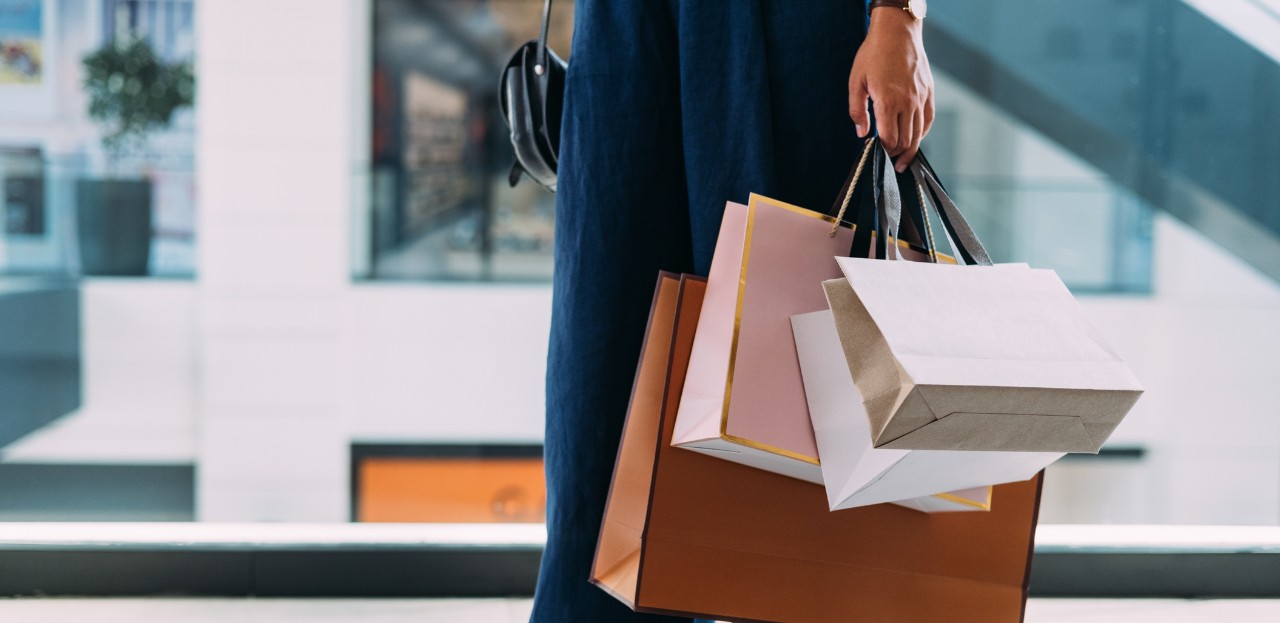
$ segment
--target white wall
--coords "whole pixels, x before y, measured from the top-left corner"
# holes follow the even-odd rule
[[[344,0],[223,0],[198,3],[200,97],[198,150],[200,223],[199,295],[199,518],[218,521],[342,521],[348,517],[348,449],[352,438],[376,440],[539,440],[542,411],[541,370],[549,301],[545,288],[351,286],[349,277],[352,246],[352,197],[359,196],[367,142],[368,4]]]
[[[543,435],[545,356],[550,320],[550,291],[548,287],[427,286],[415,285],[371,285],[354,287],[348,300],[350,359],[350,434],[354,440],[367,442],[444,441],[481,441],[497,443],[540,443]]]
[[[1133,369],[1148,391],[1112,439],[1111,445],[1143,445],[1149,452],[1147,460],[1131,462],[1058,463],[1047,476],[1042,518],[1044,522],[1231,524],[1280,524],[1280,409],[1273,396],[1280,368],[1280,287],[1177,221],[1163,215],[1156,220],[1155,295],[1151,297],[1087,297],[1082,300],[1087,312]]]
[[[3,449],[3,462],[70,464],[192,464],[196,457],[196,371],[199,359],[195,347],[196,296],[191,282],[161,280],[103,279],[82,281],[80,296],[81,319],[82,407]]]
[[[346,422],[342,407],[346,391],[343,367],[346,356],[342,301],[347,289],[347,233],[350,186],[352,58],[353,3],[336,0],[221,0],[197,3],[199,97],[197,142],[199,261],[197,341],[202,358],[200,368],[197,516],[205,521],[339,521],[346,518]]]

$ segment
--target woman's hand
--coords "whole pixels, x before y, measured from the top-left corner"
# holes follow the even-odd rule
[[[855,58],[849,80],[849,110],[860,137],[869,133],[867,102],[869,97],[874,108],[878,134],[884,146],[895,161],[896,170],[903,173],[914,158],[934,119],[934,82],[922,42],[921,23],[905,11],[889,8],[878,8],[872,11],[868,34]]]

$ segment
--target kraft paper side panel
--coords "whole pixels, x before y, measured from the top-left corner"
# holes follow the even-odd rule
[[[648,509],[648,498],[652,482],[674,324],[680,279],[666,272],[659,276],[632,394],[608,497],[592,571],[593,580],[630,602],[634,600],[642,534]]]
[[[729,201],[726,206],[711,267],[702,312],[698,321],[697,337],[690,359],[690,372],[685,384],[673,437],[674,444],[719,437],[733,337],[743,245],[747,223],[747,206]]]
[[[923,397],[923,402],[903,403],[893,417],[908,422],[928,422],[924,425],[908,427],[887,427],[876,440],[877,447],[943,450],[1055,451],[1096,452],[1140,397],[1140,391],[1088,391],[1038,388],[917,385],[913,392]]]
[[[976,380],[973,384],[957,383],[941,383],[918,381],[916,387],[933,412],[941,419],[953,413],[1022,413],[1069,416],[1086,419],[1092,422],[1118,424],[1129,408],[1135,404],[1141,394],[1141,390],[1086,390],[1058,387],[979,384]]]
[[[913,384],[894,363],[893,354],[882,333],[845,279],[824,281],[823,287],[850,373],[866,403],[866,412],[874,438],[880,438]]]
[[[751,196],[752,222],[749,234],[736,355],[733,364],[733,382],[727,433],[810,457],[817,456],[790,325],[791,315],[824,309],[827,305],[820,285],[823,280],[841,276],[833,257],[847,254],[852,242],[852,231],[842,228],[835,238],[827,236],[832,226],[827,221],[780,207],[771,200],[755,195]]]
[[[890,468],[908,455],[910,451],[894,450],[873,450],[869,423],[859,394],[843,387],[852,382],[830,311],[792,316],[792,324],[812,423],[814,428],[829,505],[834,508],[860,486]],[[829,284],[848,286],[842,279],[823,283],[831,298]]]
[[[888,440],[876,447],[936,451],[1010,451],[1096,453],[1104,439],[1095,439],[1090,436],[1081,418],[1057,416],[1000,414],[963,414],[957,413],[898,438]]]
[[[974,595],[956,596],[944,591],[935,595],[940,603],[970,603],[970,599],[993,605],[977,621],[1017,620],[1007,613],[1019,611],[1034,527],[1039,479],[995,487],[992,512],[928,515],[888,504],[831,513],[821,487],[669,446],[676,405],[671,399],[664,409],[662,434],[645,539],[647,544],[689,544],[706,551],[724,551],[729,560],[698,556],[681,559],[678,571],[661,562],[679,552],[645,549],[637,603],[640,609],[741,612],[745,602],[725,598],[723,603],[710,603],[726,591],[735,593],[754,586],[753,603],[774,607],[781,603],[817,603],[831,598],[830,582],[840,582],[841,589],[861,601],[874,601],[882,597],[850,580],[862,573],[857,568],[891,571],[921,577],[920,584],[907,591],[915,602],[943,583],[930,580],[927,576],[968,580]],[[678,325],[669,378],[669,396],[680,394],[694,333]],[[776,563],[786,558],[814,562],[788,569]],[[709,602],[690,607],[690,590]],[[849,576],[833,577],[832,566],[849,569]],[[915,607],[890,595],[891,607]]]
[[[1044,388],[1056,388],[1069,390],[1141,392],[1142,388],[1126,364],[1120,361],[1081,361],[996,359],[950,355],[906,354],[895,352],[896,364],[917,383],[944,386],[984,386],[1039,389]]]

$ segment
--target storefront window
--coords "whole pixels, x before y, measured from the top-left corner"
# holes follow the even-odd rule
[[[0,172],[4,196],[0,233],[0,273],[138,277],[143,276],[190,277],[195,271],[194,83],[193,62],[195,51],[194,0],[0,0]]]
[[[483,2],[375,0],[372,90],[372,162],[368,185],[371,196],[371,256],[368,269],[357,275],[362,278],[503,281],[546,281],[550,277],[555,197],[527,180],[512,188],[507,181],[513,158],[508,130],[498,111],[497,79],[514,48],[539,32],[542,3],[535,0]],[[567,57],[572,26],[573,2],[555,2],[550,46]]]

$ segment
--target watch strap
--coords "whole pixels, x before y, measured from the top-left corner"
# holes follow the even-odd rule
[[[870,0],[868,4],[868,12],[877,8],[885,7],[894,8],[905,11],[909,9],[909,0]]]
[[[926,0],[871,0],[868,4],[868,13],[876,8],[885,7],[892,8],[905,11],[910,16],[917,21],[923,20],[927,12]]]

